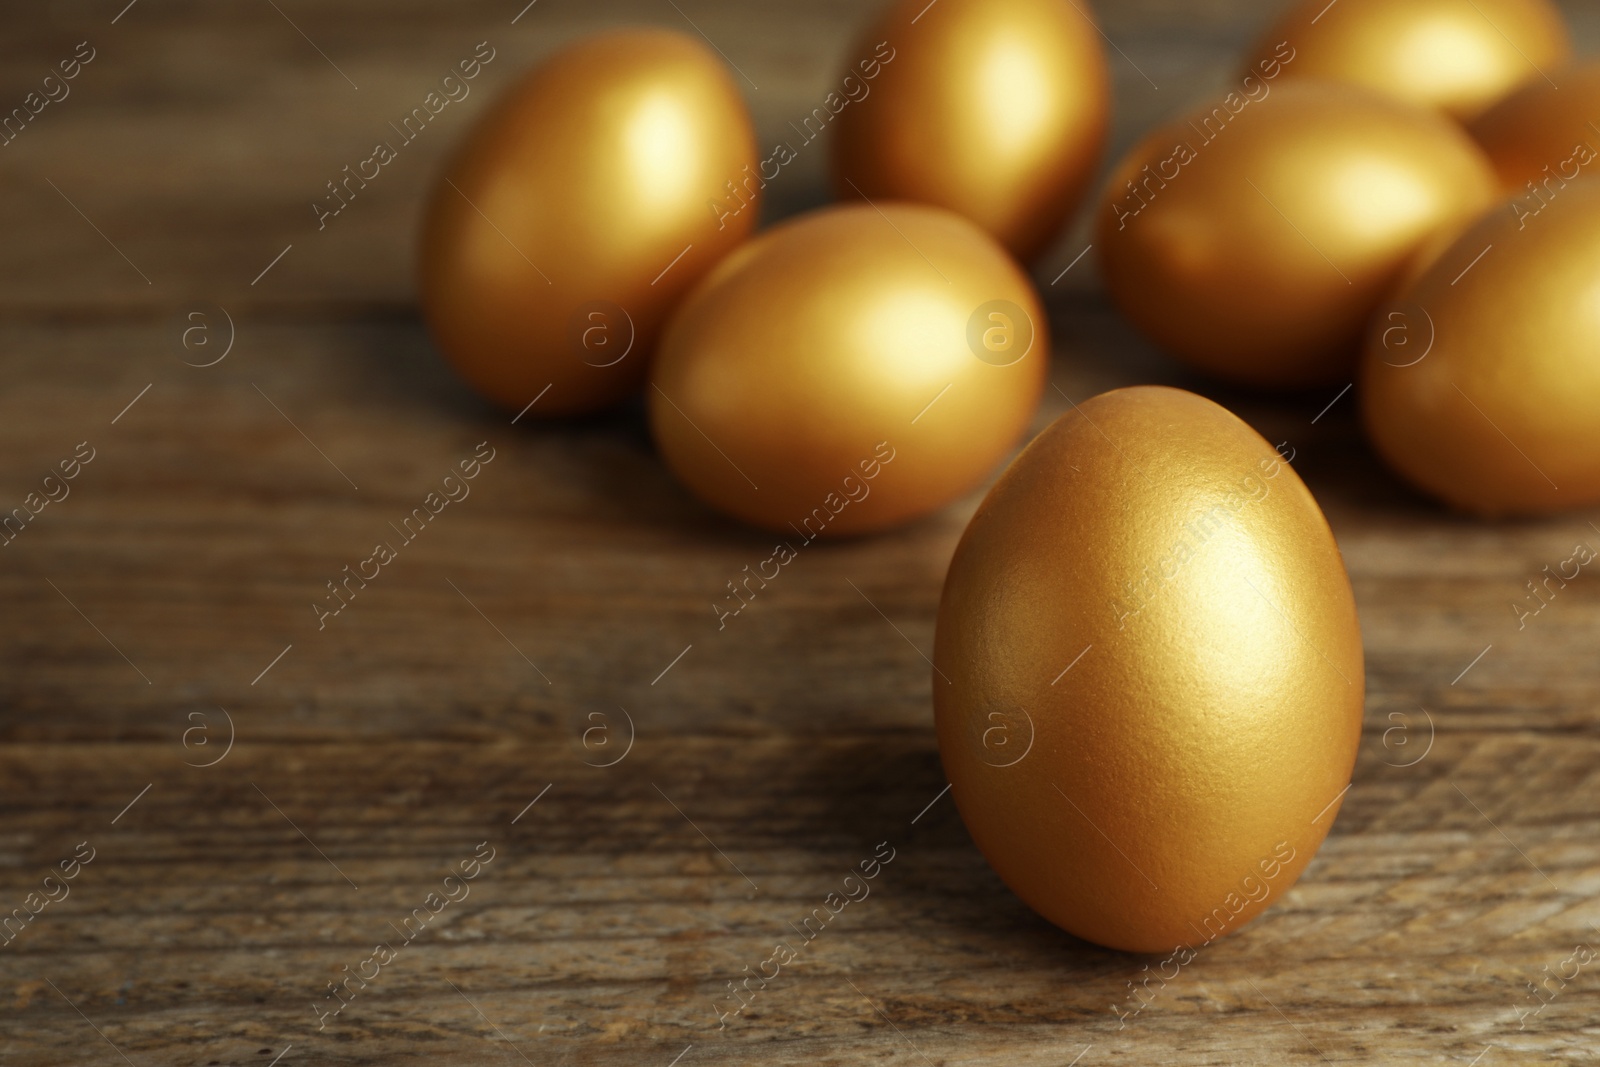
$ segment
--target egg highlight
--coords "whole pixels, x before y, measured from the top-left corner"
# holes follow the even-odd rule
[[[1286,73],[1289,77],[1343,81],[1379,91],[1415,105],[1437,109],[1461,121],[1469,120],[1522,84],[1546,80],[1568,62],[1571,52],[1570,35],[1558,8],[1545,0],[1312,0],[1301,0],[1265,32],[1247,59],[1246,68],[1287,40],[1298,56]]]

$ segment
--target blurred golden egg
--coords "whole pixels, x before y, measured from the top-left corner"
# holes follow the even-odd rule
[[[507,408],[548,416],[593,411],[615,402],[642,384],[660,328],[681,296],[754,228],[759,187],[745,178],[756,162],[753,128],[738,90],[718,58],[697,39],[660,30],[629,30],[592,36],[562,50],[513,87],[475,127],[448,161],[428,203],[419,256],[420,300],[434,340],[463,378],[488,400]]]
[[[1099,211],[1097,243],[1110,296],[1140,330],[1171,353],[1225,380],[1262,388],[1295,388],[1332,383],[1352,372],[1368,316],[1431,233],[1472,217],[1489,205],[1496,185],[1486,160],[1458,126],[1439,116],[1348,85],[1256,79],[1217,102],[1146,137],[1113,172]]]
[[[1600,182],[1579,181],[1565,185],[1544,201],[1530,197],[1500,205],[1452,245],[1421,278],[1379,309],[1368,340],[1359,387],[1366,430],[1379,453],[1407,480],[1456,509],[1490,517],[1540,514],[1600,504],[1600,203]]]
[[[1286,45],[1294,57],[1283,61],[1283,76],[1341,81],[1365,86],[1420,106],[1439,109],[1460,120],[1468,120],[1523,83],[1554,76],[1571,58],[1570,36],[1559,10],[1547,0],[1334,0],[1301,0],[1271,27],[1247,55],[1247,72]]]
[[[899,199],[941,206],[974,220],[1025,262],[1049,246],[1088,190],[1103,150],[1108,121],[1109,90],[1101,39],[1083,0],[899,0],[875,22],[852,53],[839,88],[813,115],[819,127],[838,106],[832,167],[836,192],[842,198]]]
[[[1548,195],[1574,179],[1600,174],[1600,84],[1600,63],[1566,70],[1558,75],[1559,89],[1542,80],[1529,83],[1479,116],[1468,128],[1495,167],[1505,193]]]
[[[717,267],[675,313],[664,335],[648,394],[652,431],[667,464],[699,498],[727,514],[785,535],[791,547],[812,539],[881,529],[933,512],[979,484],[1014,446],[1035,413],[1047,375],[1050,349],[1045,315],[1026,275],[990,237],[962,217],[927,206],[887,203],[827,207],[765,231]]]
[[[933,686],[939,748],[953,797],[973,838],[995,871],[1030,907],[1065,930],[1103,946],[1141,952],[1191,949],[1239,929],[1286,892],[1309,863],[1337,814],[1361,740],[1364,680],[1362,643],[1353,596],[1334,537],[1310,492],[1268,443],[1225,409],[1183,390],[1145,386],[1104,393],[1054,422],[1013,461],[983,502],[954,552],[937,617]]]

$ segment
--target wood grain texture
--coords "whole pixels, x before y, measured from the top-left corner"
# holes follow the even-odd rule
[[[98,49],[72,90],[1,152],[0,507],[13,507],[84,440],[96,457],[0,556],[0,916],[84,841],[95,858],[0,954],[0,1064],[285,1064],[1005,1064],[1594,1063],[1600,1046],[1600,967],[1587,967],[1535,1016],[1526,986],[1600,938],[1600,579],[1579,578],[1522,631],[1510,606],[1541,568],[1600,538],[1600,514],[1491,525],[1448,517],[1395,483],[1360,443],[1351,396],[1253,397],[1220,392],[1154,354],[1108,311],[1089,260],[1050,286],[1086,241],[1070,233],[1040,269],[1058,343],[1052,384],[1035,429],[1099,390],[1143,380],[1185,385],[1212,395],[1288,446],[1339,536],[1362,614],[1370,688],[1362,753],[1342,814],[1304,879],[1247,931],[1208,946],[1135,1017],[1117,1018],[1152,959],[1104,951],[1054,931],[1012,897],[973,848],[942,788],[925,663],[944,566],[977,497],[902,532],[810,548],[723,631],[711,607],[728,580],[771,547],[690,501],[655,460],[638,409],[558,425],[512,426],[457,385],[430,349],[410,300],[409,263],[419,201],[441,152],[515,71],[591,27],[635,20],[704,31],[759,87],[749,93],[765,141],[821,97],[870,4],[637,0],[522,3],[274,5],[82,0],[11,15],[0,41],[0,100],[17,100],[81,39]],[[1234,54],[1277,5],[1249,0],[1100,4],[1114,51],[1118,145],[1227,75]],[[472,95],[323,233],[308,206],[324,182],[479,40],[500,50]],[[496,457],[434,524],[323,630],[309,605],[483,441]],[[724,1029],[727,990],[882,841],[896,851],[867,899],[846,909]],[[496,858],[320,1031],[326,985],[366,958],[483,841]],[[233,316],[235,349],[209,369],[180,363],[181,317],[204,300]],[[822,201],[822,156],[812,150],[772,188],[775,217]],[[1581,42],[1600,48],[1600,15],[1571,3]]]

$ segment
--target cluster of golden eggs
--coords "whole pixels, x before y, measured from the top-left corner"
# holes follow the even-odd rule
[[[661,30],[614,31],[565,47],[508,92],[449,162],[428,206],[421,252],[422,307],[439,348],[481,394],[533,417],[590,413],[643,391],[663,462],[705,503],[756,527],[848,537],[931,514],[984,482],[1030,428],[1048,378],[1051,344],[1042,302],[1026,270],[1071,223],[1102,163],[1111,97],[1102,35],[1083,0],[895,0],[853,47],[838,82],[777,146],[759,147],[735,77],[700,40]],[[1096,208],[1094,241],[1108,294],[1134,326],[1171,355],[1230,384],[1272,391],[1355,382],[1375,449],[1409,481],[1456,508],[1487,515],[1544,513],[1600,502],[1600,184],[1582,182],[1600,147],[1600,71],[1571,70],[1568,32],[1547,0],[1308,0],[1267,30],[1221,96],[1146,136],[1114,169]],[[1184,390],[1142,385],[1078,404],[1021,451],[986,497],[954,552],[938,617],[933,688],[940,748],[958,808],[986,858],[1024,901],[1065,930],[1112,947],[1154,952],[1239,929],[1295,881],[1323,840],[1349,783],[1361,731],[1365,673],[1354,599],[1334,538],[1314,498],[1268,442],[1222,407]],[[755,233],[764,188],[826,131],[836,203]]]
[[[1068,0],[943,0],[923,13],[924,3],[892,5],[851,50],[841,74],[773,148],[759,145],[735,77],[710,47],[682,33],[638,29],[599,34],[561,50],[509,91],[448,163],[428,207],[420,256],[422,305],[438,346],[477,391],[512,411],[555,417],[598,410],[644,389],[652,432],[666,465],[703,501],[752,525],[784,531],[821,508],[823,536],[861,535],[930,514],[984,482],[1030,426],[1044,391],[1051,352],[1046,317],[1033,283],[1014,257],[1042,252],[1082,200],[1102,154],[1108,111],[1108,81],[1096,27]],[[840,202],[754,233],[764,191],[800,153],[822,153],[827,142]],[[841,492],[842,480],[887,442],[894,470],[852,501]]]
[[[1298,4],[1252,48],[1231,91],[1150,134],[1116,167],[1096,220],[1108,291],[1133,324],[1168,352],[1218,378],[1254,388],[1281,389],[1356,382],[1366,430],[1378,453],[1404,478],[1457,510],[1489,517],[1545,514],[1600,503],[1600,364],[1590,340],[1600,322],[1600,193],[1580,181],[1600,153],[1600,68],[1571,67],[1570,38],[1558,12],[1543,0],[1325,0]]]

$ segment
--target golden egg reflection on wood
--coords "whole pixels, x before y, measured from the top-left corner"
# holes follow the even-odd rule
[[[1085,0],[913,0],[901,0],[888,8],[850,53],[850,62],[870,60],[876,76],[868,82],[852,67],[864,93],[839,112],[832,161],[835,190],[839,198],[901,199],[941,206],[973,219],[1025,262],[1046,249],[1088,191],[1103,150],[1109,115],[1109,87],[1101,39]]]
[[[761,234],[723,262],[684,302],[665,332],[648,395],[651,428],[667,465],[703,501],[746,522],[807,540],[883,529],[935,511],[980,483],[1015,445],[1036,412],[1048,371],[1050,348],[1046,319],[1030,281],[1003,249],[972,223],[952,213],[920,205],[881,203],[830,207],[790,220]]]
[[[1146,386],[1103,393],[1055,421],[1014,460],[980,506],[954,553],[939,608],[932,680],[940,752],[955,801],[974,840],[1000,877],[1036,912],[1079,937],[1116,949],[1160,953],[1235,932],[1288,891],[1322,843],[1348,786],[1361,734],[1364,682],[1361,636],[1352,593],[1337,545],[1312,495],[1270,444],[1224,408],[1182,390]]]
[[[1411,104],[1437,109],[1459,120],[1469,120],[1520,85],[1556,75],[1572,55],[1569,32],[1558,9],[1547,0],[1335,0],[1300,0],[1261,37],[1248,54],[1246,69],[1288,40],[1297,56],[1285,69],[1286,77],[1344,81],[1394,96]]]
[[[1099,210],[1097,242],[1110,295],[1136,327],[1172,354],[1222,379],[1261,388],[1295,388],[1334,383],[1352,371],[1367,318],[1430,234],[1471,218],[1490,204],[1496,184],[1485,158],[1459,127],[1443,118],[1348,85],[1274,81],[1264,68],[1224,98],[1150,134],[1115,168]]]
[[[739,91],[717,56],[699,40],[660,30],[623,30],[593,36],[563,49],[508,91],[448,161],[428,203],[420,251],[420,298],[437,345],[468,383],[493,403],[537,417],[589,412],[612,404],[643,384],[652,350],[668,312],[688,289],[753,229],[756,210],[721,216],[714,205],[756,159],[753,129]]]
[[[1559,76],[1559,89],[1541,80],[1531,82],[1476,118],[1468,130],[1485,151],[1500,178],[1504,192],[1521,196],[1531,211],[1571,181],[1600,174],[1600,63],[1564,70]]]
[[[1422,277],[1380,308],[1368,339],[1359,387],[1367,433],[1380,454],[1407,480],[1456,509],[1488,517],[1546,514],[1600,503],[1600,205],[1600,183],[1579,180],[1559,190],[1537,214],[1529,216],[1518,200],[1502,204],[1457,240]]]

